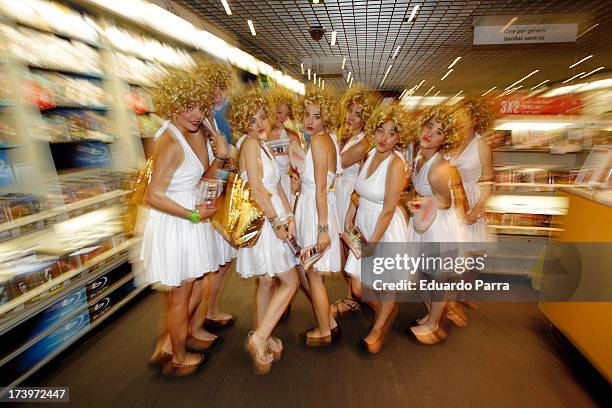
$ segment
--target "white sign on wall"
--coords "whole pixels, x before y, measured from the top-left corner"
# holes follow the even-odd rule
[[[578,24],[515,24],[507,26],[502,25],[480,26],[474,27],[474,45],[505,44],[521,44],[544,43],[576,42]]]

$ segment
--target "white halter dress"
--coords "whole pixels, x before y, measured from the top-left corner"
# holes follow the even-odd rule
[[[280,179],[283,190],[290,204],[290,207],[293,208],[295,197],[291,190],[291,178],[289,175],[289,170],[291,166],[288,154],[283,155],[276,155],[275,158],[279,167],[280,171]],[[289,140],[289,137],[285,128],[280,131],[279,140]]]
[[[177,287],[185,280],[198,278],[209,272],[216,271],[219,265],[217,250],[214,244],[214,231],[212,225],[208,222],[193,224],[188,220],[178,217],[150,208],[148,212],[143,235],[140,257],[144,271],[144,279],[146,283]],[[175,171],[167,188],[166,195],[180,205],[188,209],[195,209],[197,194],[197,186],[204,172],[204,167],[183,136],[176,127],[167,120],[158,131],[155,137],[159,138],[167,129],[179,143],[183,151],[184,159]]]
[[[270,222],[266,219],[262,228],[261,233],[255,245],[247,248],[239,248],[237,257],[236,270],[244,278],[267,275],[271,277],[286,272],[296,265],[296,260],[290,248],[286,242],[278,239]],[[262,178],[263,185],[271,194],[272,204],[279,218],[286,218],[287,214],[279,194],[278,186],[281,176],[279,167],[271,152],[263,142],[260,152],[263,173]],[[248,181],[247,171],[242,171],[241,176],[244,181]]]
[[[375,150],[372,150],[358,175],[355,186],[355,190],[359,195],[359,204],[355,219],[355,224],[363,233],[368,242],[374,232],[380,214],[383,208],[386,185],[387,169],[392,158],[397,154],[401,159],[401,155],[394,152],[387,157],[370,176],[365,178],[375,154]],[[396,206],[391,222],[379,242],[392,242],[399,243],[408,241],[408,229],[403,215],[400,209]],[[352,276],[361,279],[361,260],[356,258],[351,251],[346,263],[345,271]]]
[[[309,148],[305,160],[305,166],[303,171],[300,175],[301,189],[295,212],[298,244],[303,248],[317,244],[318,226],[319,222],[316,206],[316,198],[314,170],[314,166],[311,147]],[[321,258],[313,266],[316,270],[324,272],[339,272],[341,268],[341,247],[339,235],[340,231],[334,191],[331,190],[336,176],[341,170],[341,161],[338,147],[334,135],[330,135],[336,149],[337,161],[336,173],[328,172],[326,185],[327,195],[327,204],[329,235],[331,243]]]
[[[354,191],[359,171],[359,163],[356,163],[342,170],[342,176],[336,181],[335,192],[338,215],[338,220],[341,227],[344,225],[345,218],[349,207],[351,194]],[[363,132],[351,137],[341,150],[341,154],[344,153],[357,144],[365,137],[365,133]]]

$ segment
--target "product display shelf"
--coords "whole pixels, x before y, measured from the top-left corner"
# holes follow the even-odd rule
[[[20,306],[24,305],[31,300],[39,296],[43,295],[62,283],[89,271],[93,268],[98,268],[108,259],[120,253],[136,243],[139,242],[139,238],[131,238],[131,239],[110,250],[103,253],[88,261],[81,266],[71,271],[64,273],[58,277],[33,289],[18,297],[0,306],[0,332],[1,334],[17,322],[24,320],[24,316],[31,315],[28,311],[30,307],[26,307],[13,318],[8,318],[6,322],[1,322],[3,320],[2,316],[16,310]],[[56,292],[49,296],[53,301],[59,297]],[[40,310],[44,308],[45,304],[41,307],[37,307],[35,303],[32,307],[36,310]],[[61,290],[57,293],[65,293],[68,291]],[[70,285],[70,289],[76,286]]]
[[[40,230],[51,225],[61,217],[69,217],[79,215],[100,208],[101,205],[109,205],[115,200],[125,197],[130,194],[130,190],[115,190],[94,197],[88,198],[72,203],[57,207],[35,214],[15,219],[17,220],[5,222],[0,224],[0,233],[7,231],[11,232],[11,238],[16,238],[23,235],[19,228],[42,222],[44,222],[42,228],[35,228],[35,230]]]

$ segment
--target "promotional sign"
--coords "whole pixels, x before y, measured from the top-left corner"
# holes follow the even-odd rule
[[[310,69],[322,78],[338,77],[342,77],[344,72],[342,68],[343,62],[343,57],[317,57],[315,58],[307,58],[303,61],[305,69]]]
[[[473,45],[523,44],[531,44],[575,42],[579,23],[585,18],[579,14],[541,14],[539,15],[521,15],[515,16],[511,15],[481,16],[475,17],[473,21],[474,30]]]
[[[584,104],[583,100],[575,96],[564,96],[549,98],[540,98],[536,97],[530,98],[522,98],[519,96],[506,96],[496,101],[497,111],[502,115],[581,115]]]

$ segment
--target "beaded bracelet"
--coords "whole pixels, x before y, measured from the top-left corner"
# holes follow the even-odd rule
[[[198,209],[190,212],[188,217],[187,218],[190,222],[194,224],[198,224],[201,220],[201,215]]]

